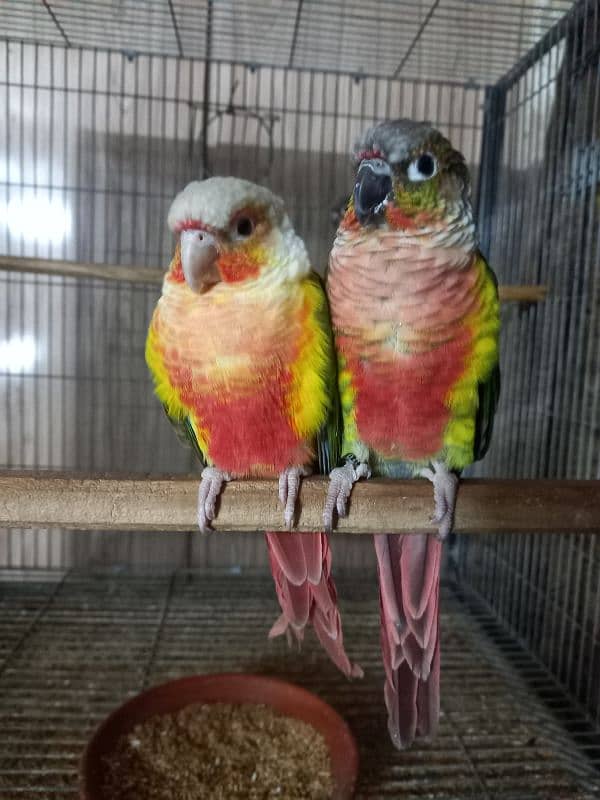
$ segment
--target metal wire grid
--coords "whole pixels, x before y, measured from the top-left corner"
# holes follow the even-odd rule
[[[253,179],[278,180],[312,252],[326,252],[333,230],[328,213],[348,187],[344,153],[355,132],[379,113],[384,96],[387,112],[437,120],[474,162],[479,150],[480,90],[407,81],[382,82],[293,70],[256,70],[225,64],[211,65],[211,103],[198,103],[206,77],[203,65],[174,59],[127,57],[117,54],[6,43],[1,63],[7,66],[0,107],[7,108],[8,145],[5,174],[5,198],[23,198],[28,191],[72,202],[75,237],[57,246],[5,233],[8,252],[127,263],[165,261],[171,245],[163,230],[144,221],[162,218],[180,174],[184,183],[193,171],[238,171]],[[493,265],[505,282],[550,282],[553,294],[545,306],[505,311],[504,400],[488,470],[498,475],[593,475],[598,463],[598,341],[597,206],[597,8],[590,2],[579,4],[568,25],[555,28],[508,79],[488,93],[481,190],[482,234]],[[34,333],[54,359],[52,371],[38,363],[31,379],[9,370],[3,375],[9,404],[8,465],[108,468],[187,469],[186,456],[173,445],[148,388],[140,355],[146,319],[155,297],[152,291],[92,282],[7,276],[6,335]],[[475,542],[461,552],[463,570],[500,617],[555,674],[585,708],[594,730],[598,731],[598,675],[599,603],[596,591],[598,564],[593,539],[567,537],[522,541],[507,537]],[[65,564],[65,543],[41,531],[6,539],[9,564],[47,563],[50,550]],[[45,147],[52,154],[40,175]],[[264,129],[276,117],[270,135]],[[580,411],[568,407],[573,397]]]
[[[357,798],[457,798],[521,800],[592,800],[600,789],[598,772],[599,752],[566,734],[561,718],[572,725],[576,719],[546,676],[498,634],[488,613],[480,612],[473,618],[454,594],[446,592],[443,609],[443,713],[439,737],[401,754],[392,748],[385,731],[375,582],[350,576],[340,582],[348,647],[365,668],[366,679],[350,683],[339,675],[310,637],[301,654],[288,650],[283,640],[269,641],[265,634],[277,610],[270,579],[249,575],[228,575],[203,572],[136,578],[122,574],[27,574],[6,577],[0,584],[0,793],[7,798],[76,798],[77,764],[84,742],[100,719],[120,702],[145,687],[185,674],[234,670],[279,675],[315,691],[344,715],[357,737],[361,751],[361,770]],[[531,686],[546,694],[547,704],[540,702]]]
[[[600,571],[600,562],[595,537],[565,534],[558,536],[496,537],[488,543],[469,545],[464,558],[463,569],[469,583],[486,599],[512,635],[548,668],[586,715],[593,729],[600,734],[600,591],[597,578]]]
[[[335,216],[352,186],[347,154],[357,134],[381,114],[429,117],[451,136],[476,170],[480,144],[483,93],[479,89],[400,80],[356,79],[351,76],[212,63],[207,71],[200,61],[139,55],[131,60],[120,53],[0,41],[0,108],[7,124],[0,128],[0,249],[6,254],[105,263],[168,265],[173,245],[165,223],[169,202],[189,179],[204,174],[234,174],[267,183],[284,198],[294,223],[306,241],[315,266],[323,271],[336,225]],[[0,467],[67,469],[94,471],[187,472],[195,467],[190,454],[179,446],[153,394],[143,357],[145,333],[160,288],[92,280],[57,278],[1,272],[0,348],[8,343],[34,349],[30,363],[0,364],[0,399],[7,408],[7,426],[0,428]],[[0,563],[22,566],[70,564],[79,534],[5,532],[0,538]],[[90,545],[96,557],[115,552],[112,547]],[[43,218],[51,214],[56,225],[49,230]],[[208,104],[201,101],[208,80]]]
[[[0,23],[8,36],[44,42],[198,58],[219,59],[285,67],[291,66],[352,73],[494,83],[574,4],[569,0],[457,0],[373,0],[367,3],[351,0],[266,0],[259,2],[232,0],[186,0],[151,0],[144,2],[105,0],[82,4],[56,0],[9,0],[0,7]]]
[[[0,103],[7,125],[1,130],[0,197],[7,204],[33,198],[50,203],[59,224],[58,235],[33,236],[25,222],[2,226],[0,241],[5,253],[112,263],[144,263],[156,266],[168,261],[172,244],[165,225],[166,209],[177,191],[192,177],[226,172],[267,183],[283,196],[298,229],[306,239],[316,267],[323,269],[335,228],[330,217],[331,207],[347,199],[350,176],[348,153],[359,131],[383,116],[427,117],[448,134],[475,168],[479,157],[482,91],[476,87],[465,88],[446,83],[365,78],[303,70],[250,67],[230,62],[205,62],[159,56],[129,56],[117,52],[25,44],[0,40]]]
[[[490,258],[505,282],[544,283],[551,287],[548,301],[528,308],[506,307],[503,322],[503,374],[508,390],[498,416],[497,438],[489,463],[495,474],[528,477],[600,477],[600,326],[599,213],[597,194],[600,181],[600,78],[598,71],[600,52],[600,9],[596,2],[583,2],[565,37],[546,41],[537,61],[520,75],[488,92],[487,142],[492,144],[481,173],[495,173],[497,183],[481,188],[481,210]]]
[[[596,2],[581,3],[563,37],[557,32],[542,43],[529,64],[488,93],[482,174],[488,181],[481,191],[481,212],[491,260],[505,282],[541,283],[550,285],[549,300],[530,307],[503,310],[502,359],[504,390],[492,449],[484,468],[496,476],[600,478],[600,224],[598,200],[600,181],[600,9]],[[600,731],[600,557],[595,537],[569,535],[551,537],[484,537],[463,543],[461,567],[465,578],[484,596],[510,631],[551,670],[576,702],[584,708],[594,729]]]

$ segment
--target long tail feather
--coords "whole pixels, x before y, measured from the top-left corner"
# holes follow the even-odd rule
[[[309,534],[266,532],[272,574],[282,613],[271,629],[269,637],[286,634],[302,641],[306,624],[311,622],[321,644],[335,665],[348,677],[362,677],[362,671],[359,666],[351,663],[344,649],[341,620],[337,603],[337,593],[331,574],[331,553],[327,536],[323,533]]]
[[[442,544],[436,537],[422,535],[375,535],[380,587],[381,639],[386,678],[384,695],[388,713],[388,725],[391,737],[396,747],[403,748],[410,746],[416,736],[434,736],[439,718],[439,581]]]

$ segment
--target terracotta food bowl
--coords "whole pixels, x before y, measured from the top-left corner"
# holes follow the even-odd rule
[[[353,797],[358,770],[358,754],[355,741],[346,723],[331,707],[314,695],[299,687],[274,678],[237,673],[223,674],[184,677],[153,688],[136,696],[111,713],[98,727],[87,746],[82,759],[80,797],[84,800],[111,800],[103,792],[105,760],[112,752],[120,738],[130,732],[137,725],[154,716],[175,713],[190,705],[199,703],[264,704],[283,715],[296,718],[309,724],[322,734],[329,750],[334,787],[333,800],[349,800]]]

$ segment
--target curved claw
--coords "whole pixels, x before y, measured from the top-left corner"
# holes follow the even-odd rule
[[[452,472],[441,462],[433,462],[433,469],[428,468],[421,470],[420,475],[430,481],[433,485],[434,493],[435,511],[431,518],[432,522],[438,525],[438,538],[443,541],[452,532],[459,480],[458,476]]]
[[[299,466],[293,466],[285,469],[279,476],[279,497],[280,501],[284,506],[284,521],[287,530],[292,530],[297,500],[300,488],[301,478],[310,474],[310,469]]]
[[[205,467],[201,474],[202,479],[199,487],[198,496],[198,505],[197,514],[199,527],[202,533],[208,533],[213,530],[211,524],[216,515],[216,503],[224,482],[230,481],[231,477],[228,473],[223,472],[213,467]]]
[[[347,502],[352,490],[353,485],[362,477],[369,478],[371,474],[368,464],[361,462],[355,468],[349,461],[341,467],[337,467],[330,472],[330,482],[323,512],[323,519],[325,531],[329,533],[333,527],[334,508],[337,510],[338,517],[345,517],[347,513]]]

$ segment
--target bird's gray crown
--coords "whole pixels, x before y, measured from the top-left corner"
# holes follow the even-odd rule
[[[440,133],[427,122],[418,122],[405,118],[400,119],[383,121],[372,127],[357,141],[354,147],[354,156],[357,161],[376,155],[380,155],[393,164],[408,159],[415,150],[429,142],[433,138],[442,138]]]

